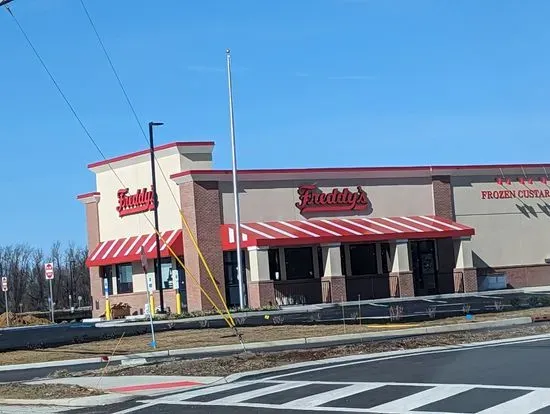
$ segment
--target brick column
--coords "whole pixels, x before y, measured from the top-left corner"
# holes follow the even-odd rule
[[[85,207],[86,218],[87,240],[88,251],[92,252],[100,242],[99,218],[98,205],[100,201],[100,192],[93,192],[77,196],[77,200],[83,203]],[[105,300],[103,294],[103,282],[100,276],[99,267],[95,266],[89,268],[90,285],[92,310],[92,317],[98,317],[105,312]]]
[[[322,289],[323,295],[323,302],[341,302],[347,300],[346,281],[342,271],[340,248],[340,243],[334,243],[332,244],[321,245],[322,253],[323,267],[320,271],[322,284],[328,284],[328,289]]]
[[[220,237],[221,216],[219,191],[217,182],[185,182],[180,184],[180,192],[182,211],[204,257],[213,275],[219,289],[225,300],[225,281],[223,265],[223,256]],[[187,302],[189,311],[208,310],[213,309],[212,304],[201,291],[197,283],[204,289],[219,308],[223,310],[223,305],[201,260],[188,232],[183,225],[184,264],[194,276],[196,281],[186,271]]]
[[[471,248],[471,238],[461,238],[453,240],[456,262],[454,272],[455,288],[455,292],[473,292],[478,291],[477,275],[477,271],[473,264],[473,260]]]
[[[394,297],[398,296],[403,297],[411,297],[415,296],[414,289],[414,285],[412,272],[410,269],[408,240],[398,240],[390,243],[390,252],[392,260],[392,270],[389,275],[390,291],[390,296]]]
[[[250,281],[248,285],[248,295],[250,307],[256,309],[266,306],[273,306],[275,303],[275,294],[273,282],[270,278],[268,248],[262,247],[250,247],[248,250],[248,261],[250,272]]]
[[[432,176],[432,185],[434,208],[434,214],[438,216],[452,220],[454,220],[454,215],[452,187],[450,180],[450,176]]]

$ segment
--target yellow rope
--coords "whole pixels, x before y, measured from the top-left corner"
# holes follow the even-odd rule
[[[235,323],[226,302],[219,289],[212,273],[203,255],[193,234],[187,222],[181,209],[180,210],[180,215],[184,224],[204,266],[221,300],[230,319],[232,324],[235,325]],[[238,255],[242,252],[237,252]]]
[[[155,231],[159,236],[159,237],[166,246],[171,254],[185,271],[186,273],[186,278],[188,274],[192,279],[198,286],[201,291],[209,301],[217,312],[222,316],[230,328],[234,327],[235,324],[232,318],[228,318],[221,310],[212,299],[209,294],[205,291],[198,280],[191,271],[187,268],[183,262],[166,242],[160,233]]]

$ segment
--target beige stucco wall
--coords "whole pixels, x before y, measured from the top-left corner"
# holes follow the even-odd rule
[[[115,167],[116,175],[110,169],[96,174],[96,187],[102,196],[98,206],[99,214],[100,237],[101,241],[121,238],[131,236],[152,233],[154,220],[153,212],[142,213],[120,217],[116,209],[118,202],[117,194],[118,190],[123,188],[122,181],[129,190],[129,194],[135,194],[138,189],[146,188],[151,189],[151,170],[150,163],[147,157],[142,157],[141,161],[134,164],[120,167]],[[167,179],[165,180],[157,164],[157,187],[159,202],[159,231],[164,231],[181,228],[181,224],[179,212],[179,191],[178,185],[170,179],[170,175],[181,171],[196,168],[211,168],[211,154],[193,154],[187,155],[175,154],[156,157]],[[174,195],[178,203],[174,202],[170,189]]]
[[[375,217],[433,214],[433,196],[430,178],[370,179],[351,179],[341,180],[294,181],[294,180],[270,182],[240,182],[240,205],[242,222],[284,220],[302,220],[312,218],[325,218],[337,216],[369,215]],[[371,207],[367,210],[351,212],[338,211],[333,213],[323,213],[324,215],[305,213],[303,216],[295,205],[299,200],[297,190],[299,186],[305,184],[315,184],[323,191],[329,192],[334,188],[356,190],[356,186],[361,186],[366,191]],[[234,223],[234,214],[232,186],[231,182],[221,182],[220,189],[223,215],[222,219],[224,223]]]
[[[458,222],[474,227],[477,233],[472,239],[472,248],[475,267],[490,267],[544,264],[545,258],[550,257],[550,210],[549,199],[526,198],[496,199],[482,199],[481,191],[516,190],[535,189],[544,190],[550,187],[536,181],[526,187],[515,180],[509,185],[502,186],[496,183],[494,177],[453,177],[452,181],[456,218]]]

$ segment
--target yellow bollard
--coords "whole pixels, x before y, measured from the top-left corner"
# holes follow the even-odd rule
[[[106,320],[110,321],[112,318],[110,303],[110,301],[108,297],[107,297],[105,301],[105,316]]]
[[[179,289],[177,289],[176,292],[176,313],[177,315],[181,315],[182,313],[181,299],[181,295]]]
[[[153,294],[149,294],[149,307],[151,315],[153,316],[155,315],[154,298]]]

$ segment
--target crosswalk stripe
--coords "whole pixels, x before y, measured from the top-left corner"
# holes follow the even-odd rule
[[[336,389],[302,398],[291,401],[281,405],[283,407],[287,407],[290,409],[294,407],[315,407],[339,399],[381,387],[384,384],[370,383],[364,384],[355,384]]]
[[[410,411],[437,401],[445,399],[466,391],[473,389],[475,387],[463,386],[454,386],[439,386],[415,393],[411,395],[385,403],[372,408],[372,410],[376,412],[378,411],[386,413],[400,413]]]
[[[310,384],[307,382],[294,382],[290,383],[282,383],[273,385],[258,389],[240,393],[235,394],[222,398],[215,400],[209,402],[216,405],[221,404],[233,404],[238,403],[255,398],[274,393],[300,387],[306,385]]]
[[[235,382],[206,388],[202,388],[191,391],[187,391],[179,394],[173,394],[162,398],[163,401],[172,401],[170,400],[184,401],[192,398],[224,391],[241,388],[246,386],[252,384],[252,382]]]
[[[516,398],[489,408],[479,412],[476,414],[529,414],[546,407],[550,405],[550,390],[537,390]]]

